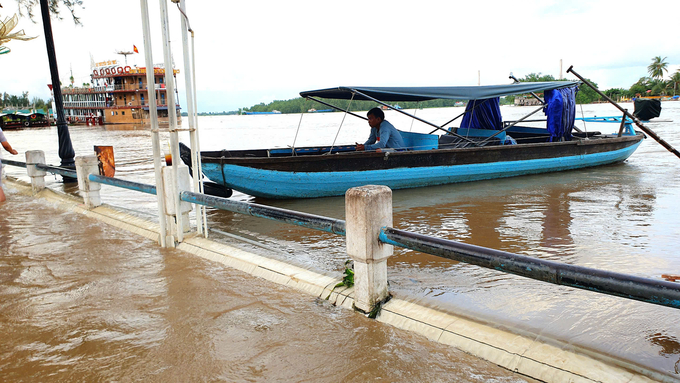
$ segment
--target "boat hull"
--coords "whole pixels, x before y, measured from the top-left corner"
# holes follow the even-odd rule
[[[623,161],[633,154],[641,142],[642,136],[622,137],[568,142],[461,149],[443,149],[422,151],[387,153],[361,152],[327,155],[273,158],[253,158],[217,156],[202,154],[203,172],[213,181],[236,190],[258,197],[283,199],[294,198],[311,198],[342,195],[350,188],[370,184],[386,185],[392,189],[411,188],[569,170],[609,164]]]

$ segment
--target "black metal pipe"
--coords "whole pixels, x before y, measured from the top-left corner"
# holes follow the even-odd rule
[[[75,164],[75,152],[73,148],[67,124],[66,123],[63,108],[63,99],[61,90],[52,31],[49,8],[47,0],[40,0],[42,18],[51,77],[53,94],[57,116],[57,128],[59,148],[58,152],[61,159],[61,166],[74,169]],[[66,176],[63,182],[76,182],[76,179]]]
[[[606,95],[600,91],[593,85],[588,81],[573,70],[573,65],[568,68],[567,73],[571,73],[575,75],[580,80],[591,88],[602,97],[618,109],[625,115],[632,119],[633,122],[642,130],[669,151],[675,155],[680,159],[680,153],[672,146],[662,139],[653,131],[645,126],[640,122],[638,118],[631,114],[625,109],[620,106],[614,101]]]
[[[27,166],[27,164],[23,162],[6,159],[3,159],[2,162],[7,165],[17,166],[18,167],[22,167],[26,168]]]
[[[400,109],[396,109],[389,105],[377,99],[360,92],[353,89],[351,90],[362,96],[389,108],[414,119],[436,128],[435,130],[439,130],[443,131],[448,134],[452,135],[465,141],[467,141],[475,145],[477,145],[475,142],[465,137],[449,131],[437,125],[423,119],[410,114]]]
[[[545,108],[542,106],[540,107],[524,117],[514,122],[493,134],[487,137],[480,142],[480,144],[482,144],[490,140],[490,139],[495,137],[501,133],[513,127],[523,121],[530,116]]]
[[[678,309],[680,308],[680,284],[572,265],[529,257],[438,238],[434,238],[391,228],[383,228],[379,236],[380,240],[385,243],[446,258],[537,280],[645,302]]]
[[[333,105],[320,100],[313,97],[307,97],[307,99],[308,99],[332,108],[336,110],[344,112],[364,120],[368,120],[368,118],[362,116],[354,113],[348,110],[343,109]]]
[[[447,125],[451,123],[459,118],[469,112],[472,112],[479,107],[488,101],[490,99],[484,99],[482,102],[478,103],[475,102],[472,109],[469,111],[465,111],[452,119],[448,121],[444,124],[439,127],[443,128]],[[439,129],[435,129],[428,133],[430,134],[434,133],[434,132]],[[467,102],[472,101],[477,101],[475,100],[470,100]]]
[[[51,173],[58,174],[65,178],[77,180],[77,175],[76,171],[71,169],[43,164],[36,164],[36,168],[47,171]]]
[[[224,198],[195,193],[187,191],[184,191],[179,194],[182,201],[214,207],[223,210],[231,211],[256,217],[269,219],[277,221],[327,232],[342,235],[346,235],[345,226],[345,221],[316,215],[279,208],[262,205],[231,200]]]
[[[536,93],[532,92],[530,92],[531,95],[543,105],[545,106],[546,104],[544,100],[539,97]],[[515,82],[513,83],[520,83],[520,81],[511,73],[509,77],[511,79]]]
[[[112,177],[108,177],[94,174],[90,174],[88,177],[89,180],[95,182],[123,188],[130,190],[156,195],[157,191],[156,186],[153,185],[140,183],[121,179]]]

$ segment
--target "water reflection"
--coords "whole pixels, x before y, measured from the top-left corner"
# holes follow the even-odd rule
[[[107,125],[102,125],[106,131],[116,131],[135,130],[150,131],[151,129],[150,125],[138,124],[109,124]]]

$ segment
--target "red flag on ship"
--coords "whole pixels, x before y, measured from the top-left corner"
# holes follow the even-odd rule
[[[133,45],[133,50],[135,53],[139,53],[138,49],[137,49],[136,45]]]

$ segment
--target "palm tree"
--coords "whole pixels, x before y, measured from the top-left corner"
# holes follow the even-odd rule
[[[659,79],[663,78],[664,72],[668,72],[667,65],[668,65],[665,61],[667,57],[662,58],[659,56],[657,56],[652,59],[652,63],[647,67],[650,77]]]
[[[673,86],[673,94],[675,97],[677,89],[680,84],[680,69],[678,69],[671,77],[668,84]]]

